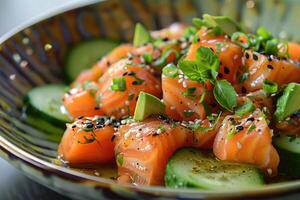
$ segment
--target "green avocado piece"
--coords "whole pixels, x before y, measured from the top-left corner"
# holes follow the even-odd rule
[[[229,35],[233,34],[234,32],[241,31],[242,29],[238,23],[233,20],[230,17],[226,16],[214,16],[206,14],[204,14],[203,17],[203,19],[209,23],[211,25],[215,27],[215,26],[219,26],[223,32],[224,32]]]
[[[141,121],[147,118],[148,116],[156,114],[164,114],[165,112],[165,104],[161,102],[158,98],[150,94],[144,92],[140,92],[136,106],[134,114],[134,119],[138,121]]]
[[[138,23],[137,23],[135,27],[133,42],[134,46],[137,47],[145,44],[146,43],[150,42],[152,39],[150,34],[147,30],[142,24]]]
[[[275,116],[278,121],[282,121],[283,120],[292,114],[300,109],[300,84],[296,83],[289,83],[285,89],[284,88],[283,94],[277,101]]]

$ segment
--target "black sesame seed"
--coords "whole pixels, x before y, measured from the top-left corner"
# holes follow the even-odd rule
[[[111,65],[110,61],[107,61],[107,65],[110,66]]]
[[[76,125],[75,124],[73,125],[72,126],[73,129],[76,128]]]
[[[117,135],[113,135],[111,139],[111,141],[115,141],[114,140],[116,136]]]
[[[79,120],[84,118],[84,116],[78,116],[77,119],[79,119]]]
[[[257,55],[253,53],[253,58],[256,62],[258,60],[258,56]]]
[[[248,117],[246,121],[254,121],[254,118],[253,117],[249,117],[249,119]]]
[[[95,106],[94,110],[99,110],[101,108],[99,106]]]
[[[271,62],[272,61],[272,57],[270,56],[268,56],[268,61]]]
[[[229,74],[230,72],[229,68],[225,66],[224,68],[224,72],[225,74]]]
[[[214,49],[210,47],[211,51],[214,52]]]
[[[168,39],[170,38],[166,37],[161,40],[165,42],[168,41],[170,40]]]
[[[91,123],[88,123],[84,126],[89,129],[94,127],[95,126]]]
[[[222,73],[218,73],[218,78],[223,78],[223,74]]]
[[[267,65],[268,68],[272,70],[275,68],[271,65]]]
[[[130,76],[134,76],[135,74],[135,72],[129,71],[127,75]]]
[[[241,92],[245,94],[246,92],[247,94],[247,91],[245,87],[244,86],[241,88]]]
[[[236,127],[237,132],[238,131],[241,131],[245,128],[243,126],[239,125],[237,126]]]
[[[245,55],[246,59],[249,59],[250,56],[248,52],[246,52]]]
[[[128,72],[124,72],[122,76],[127,76],[128,74]]]

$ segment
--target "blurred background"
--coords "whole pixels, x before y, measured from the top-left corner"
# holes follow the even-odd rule
[[[12,31],[17,27],[25,24],[35,18],[43,16],[55,9],[63,10],[68,7],[73,7],[73,6],[88,2],[92,2],[92,0],[23,0],[0,0],[0,38],[3,36],[8,34]],[[1,158],[0,159],[0,200],[22,200],[24,199],[29,200],[33,199],[54,200],[58,200],[67,199],[48,189],[32,181],[28,178],[23,175]]]

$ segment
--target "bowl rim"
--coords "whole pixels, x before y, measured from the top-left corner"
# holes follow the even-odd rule
[[[101,187],[110,188],[118,188],[124,191],[135,191],[157,196],[190,198],[191,199],[206,198],[223,199],[227,198],[248,197],[258,196],[260,197],[273,195],[271,197],[283,195],[289,192],[295,193],[300,191],[300,180],[295,180],[270,184],[259,187],[249,189],[237,190],[226,190],[214,191],[193,189],[168,188],[160,186],[136,186],[128,184],[121,185],[112,180],[105,178],[93,176],[51,163],[34,156],[10,142],[0,135],[0,151],[4,151],[11,155],[12,155],[28,164],[41,170],[50,171],[53,176],[62,176],[67,179],[74,180],[92,181],[96,185],[101,183]],[[50,9],[45,12],[30,19],[20,24],[0,37],[0,46],[15,35],[28,28],[45,20],[66,12],[87,6],[103,2],[107,0],[87,0],[73,4],[72,2]],[[21,167],[17,167],[19,170],[24,172]]]
[[[60,166],[50,162],[45,161],[39,158],[34,156],[29,153],[6,140],[4,137],[0,136],[0,151],[2,147],[2,149],[18,158],[27,163],[42,170],[49,171],[51,172],[51,175],[58,176],[58,175],[68,179],[75,180],[92,181],[96,185],[101,182],[101,187],[110,188],[119,188],[119,190],[128,191],[136,191],[151,195],[162,196],[174,197],[178,196],[192,199],[199,198],[213,198],[218,199],[231,198],[253,196],[267,196],[271,194],[275,196],[283,195],[288,192],[294,192],[299,191],[300,185],[300,180],[290,181],[272,184],[254,188],[241,190],[226,190],[214,191],[194,189],[179,189],[169,188],[158,186],[136,186],[128,184],[121,185],[112,180],[106,178],[98,177],[90,175],[67,168],[63,166]]]
[[[73,2],[75,1],[67,1],[69,2],[59,6],[57,6],[51,9],[47,9],[46,11],[27,20],[21,23],[7,32],[0,36],[0,45],[4,43],[4,42],[12,37],[16,34],[22,31],[31,26],[41,22],[44,20],[48,19],[55,16],[75,9],[102,2],[107,0],[85,0],[83,1],[79,1],[75,3]]]

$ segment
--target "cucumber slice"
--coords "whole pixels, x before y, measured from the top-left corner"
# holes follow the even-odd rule
[[[65,60],[65,74],[67,81],[71,82],[72,81],[77,77],[82,70],[87,69],[92,67],[92,65],[96,63],[100,58],[108,53],[113,49],[118,46],[118,42],[113,41],[104,39],[94,39],[92,40],[84,41],[79,43],[69,50],[66,55]]]
[[[167,187],[178,188],[197,188],[209,190],[239,189],[245,189],[252,187],[262,186],[264,183],[263,175],[261,171],[256,167],[251,165],[217,160],[211,153],[203,152],[196,149],[190,148],[186,148],[178,151],[172,156],[167,165],[165,178],[165,182]]]
[[[300,137],[295,136],[295,135],[291,136],[285,135],[282,134],[277,137],[274,138],[273,142],[278,152],[280,157],[279,172],[280,173],[287,176],[294,176],[292,177],[300,176]]]
[[[38,122],[41,119],[43,119],[56,127],[65,128],[65,123],[70,122],[70,120],[67,115],[63,113],[61,109],[63,104],[62,99],[66,86],[57,84],[51,84],[53,85],[48,85],[37,87],[33,89],[29,92],[25,98],[26,111],[26,115],[32,118],[36,118]],[[37,122],[37,125],[41,124]],[[30,120],[33,121],[35,120]]]

